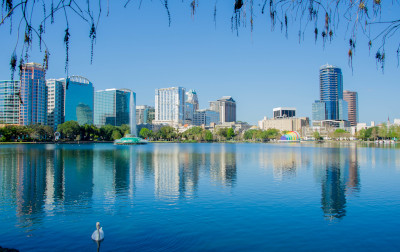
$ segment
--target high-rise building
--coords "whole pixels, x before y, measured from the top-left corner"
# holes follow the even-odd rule
[[[20,100],[19,93],[20,85],[20,81],[0,81],[0,124],[19,124],[19,116]]]
[[[65,105],[64,110],[64,121],[68,121],[72,120],[77,121],[80,125],[89,124],[93,124],[94,97],[94,88],[92,83],[88,79],[81,76],[71,76],[66,79],[60,79],[60,81],[64,82],[65,91],[64,100]]]
[[[191,103],[186,102],[185,104],[185,108],[184,113],[185,113],[184,117],[185,121],[185,124],[192,125],[194,121],[194,116],[196,112],[195,107],[195,105]]]
[[[283,118],[296,117],[296,108],[280,107],[276,108],[274,108],[273,111],[274,118]]]
[[[195,90],[189,90],[186,94],[187,98],[186,99],[186,103],[188,103],[193,104],[194,110],[195,111],[199,109],[199,105],[198,98],[197,94]]]
[[[215,101],[211,101],[210,104],[210,109],[220,113],[220,123],[231,122],[235,122],[236,120],[236,103],[231,96],[225,96]]]
[[[64,83],[62,79],[58,80],[54,79],[46,80],[47,92],[47,124],[57,130],[58,125],[64,123],[64,97],[65,93],[64,90]]]
[[[155,108],[151,106],[150,106],[148,110],[147,124],[152,124],[155,119]]]
[[[325,115],[326,112],[325,103],[318,100],[316,100],[312,105],[312,119],[315,121],[320,121],[325,120],[326,116]]]
[[[343,93],[343,98],[348,104],[348,119],[350,122],[351,126],[356,126],[359,121],[358,115],[359,117],[358,108],[358,94],[357,92],[345,90]]]
[[[169,88],[155,89],[155,119],[152,124],[167,124],[173,126],[178,126],[184,123],[185,98],[185,89],[181,87],[171,87]]]
[[[94,124],[99,127],[109,124],[115,126],[120,126],[124,124],[130,125],[131,129],[131,134],[136,135],[136,94],[128,89],[107,89],[95,92],[95,97]]]
[[[140,105],[136,106],[136,123],[137,125],[142,124],[151,124],[151,121],[153,120],[154,120],[154,113],[153,114],[153,119],[151,120],[150,119],[150,114],[152,109],[154,111],[154,107],[153,107],[146,105]]]
[[[343,81],[342,72],[340,68],[333,66],[329,65],[325,65],[320,68],[320,101],[325,103],[325,120],[347,120],[347,111],[344,110],[347,106],[343,100]]]
[[[193,125],[199,126],[203,125],[208,126],[212,123],[219,124],[219,116],[220,116],[219,112],[213,111],[215,110],[205,109],[200,109],[202,110],[197,110],[194,114],[193,121]]]
[[[22,125],[38,124],[45,125],[47,124],[47,95],[45,79],[45,71],[41,64],[35,63],[27,63],[22,66],[21,75],[21,84],[20,95],[21,99],[20,110],[19,124]]]

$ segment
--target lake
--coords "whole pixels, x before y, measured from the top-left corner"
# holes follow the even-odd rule
[[[199,144],[157,143],[138,146],[117,146],[110,144],[59,145],[47,144],[30,144],[0,145],[0,246],[26,251],[242,251],[400,251],[400,149],[394,147],[367,146],[353,143],[333,144],[216,144]],[[98,244],[90,238],[99,220],[105,234],[105,240]]]

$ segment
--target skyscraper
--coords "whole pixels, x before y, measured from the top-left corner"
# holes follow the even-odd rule
[[[185,111],[184,120],[185,118],[185,124],[189,124],[190,125],[194,123],[194,115],[197,110],[199,110],[199,104],[197,94],[195,90],[188,90],[190,91],[186,92]]]
[[[47,95],[45,79],[45,73],[44,69],[41,64],[35,63],[27,63],[22,66],[21,77],[21,86],[20,93],[21,99],[19,124],[22,125],[38,124],[47,125]]]
[[[320,121],[325,120],[325,111],[326,113],[325,103],[318,100],[316,100],[315,103],[312,104],[312,119],[315,121]]]
[[[211,101],[210,104],[210,109],[220,113],[220,121],[221,123],[230,122],[235,122],[236,120],[236,103],[231,96],[223,96],[222,98],[217,100],[218,101]]]
[[[92,83],[88,79],[81,76],[71,76],[66,79],[59,79],[64,82],[65,92],[64,98],[65,100],[64,117],[64,121],[68,121],[72,120],[77,121],[80,125],[89,124],[93,124],[94,93],[94,88]]]
[[[358,111],[358,94],[357,92],[345,90],[343,93],[343,98],[348,104],[348,119],[350,122],[351,126],[356,126],[359,120],[358,119],[359,114]]]
[[[140,105],[136,106],[136,124],[145,124],[149,123],[149,113],[151,109],[155,109],[153,107],[146,105]]]
[[[193,104],[194,110],[195,111],[199,109],[199,105],[198,98],[197,94],[195,90],[188,90],[190,91],[186,92],[187,100],[186,98],[186,103],[190,103]]]
[[[337,67],[329,65],[325,65],[320,68],[319,73],[320,101],[325,103],[325,120],[347,120],[347,111],[344,110],[348,106],[344,100],[343,102],[343,81],[342,70]],[[339,111],[341,107],[342,111]]]
[[[136,135],[136,94],[128,89],[106,89],[106,90],[95,91],[95,97],[94,124],[100,127],[108,124],[115,126],[120,126],[124,124],[127,124],[131,126],[131,134]]]
[[[47,124],[57,130],[58,125],[64,123],[64,94],[65,96],[64,87],[64,83],[62,79],[58,80],[54,79],[46,80],[47,92]]]
[[[0,81],[0,124],[19,124],[19,114],[20,100],[19,95],[20,81]]]
[[[177,126],[184,123],[185,93],[185,89],[181,87],[171,87],[169,88],[155,89],[155,119],[152,124],[168,124],[172,126]]]

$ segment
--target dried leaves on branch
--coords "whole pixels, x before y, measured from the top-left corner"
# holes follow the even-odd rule
[[[235,0],[217,1],[184,0],[177,2],[173,2],[174,6],[181,4],[188,6],[192,19],[201,5],[211,5],[213,19],[216,24],[218,6],[232,6],[231,29],[238,35],[241,27],[246,28],[248,22],[252,33],[256,23],[256,16],[260,27],[267,27],[263,17],[268,17],[271,29],[274,30],[277,24],[288,38],[290,29],[297,32],[300,42],[307,36],[313,37],[316,44],[321,37],[324,48],[329,38],[329,44],[336,38],[340,27],[344,34],[345,41],[349,41],[349,49],[347,53],[351,69],[356,47],[356,41],[367,41],[369,50],[375,50],[375,57],[377,65],[383,70],[385,61],[385,50],[388,41],[394,41],[396,46],[393,52],[399,62],[400,48],[399,30],[400,26],[400,4],[399,0],[388,1],[383,4],[381,0],[339,0],[333,1],[327,0],[323,1],[311,0]],[[69,54],[71,38],[71,28],[68,22],[69,16],[78,16],[87,26],[90,42],[90,61],[93,61],[93,50],[97,35],[99,20],[101,16],[102,4],[107,4],[107,16],[109,12],[109,0],[24,0],[1,0],[1,17],[0,28],[8,22],[10,26],[10,33],[13,34],[13,21],[17,20],[17,39],[15,48],[11,55],[10,66],[13,77],[18,59],[17,52],[20,30],[25,31],[20,59],[28,61],[29,51],[32,47],[34,38],[38,40],[39,50],[45,47],[44,62],[48,62],[49,50],[45,42],[46,27],[47,23],[53,24],[58,16],[57,21],[65,23],[64,43],[66,51],[65,69],[68,73]],[[159,0],[166,10],[167,22],[170,27],[173,16],[173,11],[168,0]],[[132,0],[126,0],[120,3],[126,7]],[[382,13],[388,13],[394,10],[394,17]],[[141,6],[143,0],[135,1]],[[359,39],[360,35],[366,38]],[[153,4],[148,2],[143,1],[147,4]]]

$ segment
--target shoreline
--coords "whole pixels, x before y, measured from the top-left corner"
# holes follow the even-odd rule
[[[273,144],[284,143],[286,142],[270,141],[263,142],[261,141],[209,141],[211,142],[203,141],[162,141],[158,140],[156,141],[150,141],[147,143],[194,143],[198,144],[205,143],[254,143]],[[51,141],[53,142],[0,142],[0,145],[11,144],[103,144],[114,143],[114,141],[73,141],[57,142]],[[340,141],[329,140],[321,142],[315,141],[301,141],[296,143],[307,144],[311,144],[311,143],[315,144],[338,143],[357,143],[374,144],[386,146],[396,145],[400,142],[390,143],[392,144],[382,143],[377,143],[373,141],[364,141],[356,140]],[[289,142],[285,143],[289,145]]]

